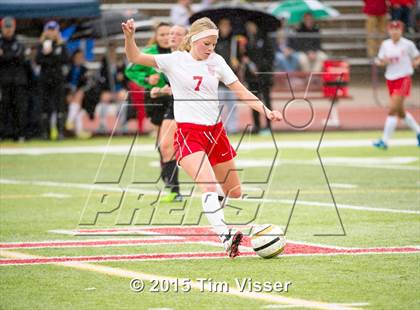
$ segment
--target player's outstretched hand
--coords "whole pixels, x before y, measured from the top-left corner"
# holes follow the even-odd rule
[[[414,69],[418,69],[420,65],[420,57],[418,57],[412,61],[412,64]]]
[[[134,20],[132,19],[128,19],[126,23],[122,23],[122,29],[126,38],[127,39],[131,39],[134,37],[135,31],[135,27]]]
[[[278,111],[272,110],[274,111],[270,111],[267,115],[267,118],[272,121],[281,121],[283,119],[282,114],[280,111]]]

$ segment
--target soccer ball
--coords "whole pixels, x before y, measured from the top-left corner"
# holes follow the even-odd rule
[[[253,228],[253,233],[251,237],[251,243],[254,251],[261,257],[266,259],[276,257],[282,253],[286,244],[286,239],[283,230],[279,227],[275,225],[271,224],[262,224],[264,225],[259,225]]]

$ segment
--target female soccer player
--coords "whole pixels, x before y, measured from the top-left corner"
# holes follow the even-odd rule
[[[411,83],[411,76],[414,72],[414,70],[420,63],[420,54],[413,42],[403,37],[402,38],[403,28],[403,24],[399,21],[391,21],[388,25],[388,30],[390,38],[382,42],[376,61],[376,64],[380,66],[386,66],[385,76],[388,89],[391,97],[389,114],[385,122],[383,138],[373,143],[376,148],[388,149],[388,141],[397,126],[398,118],[404,119],[406,123],[412,130],[416,132],[419,148],[420,146],[420,128],[411,114],[404,110],[404,99],[410,95]]]
[[[175,144],[177,160],[179,164],[201,189],[203,208],[210,223],[220,237],[229,256],[233,258],[238,255],[238,248],[243,236],[240,231],[233,232],[225,225],[223,209],[219,201],[218,192],[227,197],[239,198],[241,194],[240,182],[233,159],[236,155],[235,151],[230,144],[222,124],[219,119],[218,85],[221,80],[240,100],[246,102],[254,109],[265,115],[271,120],[282,120],[281,112],[270,110],[255,96],[244,87],[222,57],[214,53],[218,35],[218,30],[215,24],[208,18],[201,18],[194,22],[182,43],[179,51],[163,55],[148,55],[139,52],[134,39],[135,28],[133,19],[121,24],[125,35],[125,46],[126,54],[130,62],[136,63],[159,68],[169,79],[174,99],[174,111],[177,128],[175,136]]]

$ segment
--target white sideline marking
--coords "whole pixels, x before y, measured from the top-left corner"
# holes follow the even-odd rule
[[[353,310],[357,309],[350,306],[344,306],[322,302],[294,298],[264,293],[248,292],[241,292],[237,289],[231,287],[229,292],[223,292],[222,294],[237,296],[243,298],[258,300],[275,303],[291,305],[312,309],[343,310]],[[145,281],[163,281],[165,280],[176,281],[176,278],[162,276],[138,272],[130,270],[102,265],[78,262],[64,262],[62,263],[52,263],[55,265],[90,271],[108,275],[131,279],[136,278]],[[25,254],[20,252],[0,250],[0,254],[1,256],[13,259],[32,259],[43,258],[45,257]],[[191,281],[191,287],[197,290],[201,290],[202,285],[197,282]],[[211,285],[207,283],[203,283],[205,291],[212,291]]]
[[[350,163],[359,164],[374,165],[381,164],[379,165],[388,164],[406,164],[413,163],[418,161],[418,157],[400,156],[395,156],[393,157],[322,157],[322,161],[326,163],[334,163],[343,164]]]
[[[42,181],[13,180],[9,179],[0,179],[0,184],[21,185],[32,185],[52,187],[68,188],[77,189],[83,189],[103,191],[104,190],[108,191],[121,193],[122,189],[117,184],[114,186],[110,185],[98,184],[71,183],[62,182]],[[128,188],[123,190],[127,192],[133,193],[137,193],[140,191],[145,194],[153,194],[157,195],[159,190],[150,190],[142,188],[136,189],[138,188]],[[142,184],[143,186],[148,184]],[[155,184],[152,185],[155,186]]]
[[[356,188],[359,186],[352,184],[346,184],[336,183],[332,183],[330,184],[332,188],[338,188],[351,189]]]
[[[121,193],[121,188],[114,186],[92,184],[74,183],[67,183],[44,181],[25,181],[5,179],[0,179],[0,184],[29,185],[56,187],[73,188],[95,190],[104,190]],[[420,211],[415,210],[411,210],[383,208],[375,208],[371,207],[337,204],[337,208],[364,211],[409,214],[420,214]],[[335,204],[329,203],[306,201],[297,201],[298,204],[309,206],[326,207],[334,207]],[[127,188],[125,191],[131,193],[139,193],[139,191],[145,194],[157,195],[158,191],[145,189],[144,188],[134,189]],[[293,204],[294,200],[265,198],[263,199],[255,199],[255,201],[260,200],[264,202],[278,202],[282,203]],[[196,194],[192,197],[198,197]]]
[[[285,309],[294,308],[298,308],[298,306],[292,305],[279,305],[271,304],[273,305],[262,306],[261,309]],[[370,304],[366,302],[357,302],[353,303],[338,303],[334,305],[341,306],[356,307],[367,306]]]
[[[353,167],[362,168],[374,168],[400,170],[411,170],[416,171],[420,170],[420,167],[415,166],[401,165],[403,164],[412,163],[418,160],[416,157],[398,157],[382,158],[374,157],[376,158],[368,157],[359,158],[337,157],[322,157],[322,163],[327,166]],[[235,164],[238,168],[273,167],[273,159],[235,159]],[[274,166],[285,165],[303,165],[320,166],[319,159],[301,160],[293,160],[277,158]],[[160,167],[160,162],[155,160],[148,163],[150,167]]]
[[[137,233],[141,233],[140,237],[148,235],[153,236],[157,236],[153,238],[165,238],[165,236],[158,236],[160,234],[156,232],[148,231],[141,231],[137,228],[126,228],[128,229],[113,232],[114,235],[131,233],[133,234]],[[72,230],[59,229],[55,230],[48,230],[48,232],[58,234],[70,235],[74,236],[93,235],[91,234],[85,234],[77,230],[78,229]],[[95,235],[102,235],[109,236],[110,234],[109,232],[105,232],[101,233],[97,232],[99,233],[95,233]],[[171,236],[171,238],[178,239],[182,239],[182,237]],[[102,239],[94,239],[90,241],[99,240],[104,240]],[[164,226],[160,226],[158,227],[162,227]]]
[[[124,145],[94,146],[51,147],[24,147],[20,148],[16,147],[0,148],[0,155],[36,155],[59,154],[78,154],[82,153],[95,154],[127,154],[130,147],[129,143]],[[321,145],[321,148],[338,147],[372,147],[372,139],[343,139],[341,140],[324,140]],[[319,144],[318,140],[306,140],[302,141],[276,141],[277,146],[281,149],[299,148],[300,149],[311,149],[315,150]],[[266,142],[256,141],[254,142],[243,142],[240,147],[241,150],[273,149],[273,142]],[[134,145],[132,151],[132,155],[140,155],[146,152],[155,152],[155,144],[142,144],[140,145]],[[392,146],[415,146],[416,142],[415,139],[394,139],[391,143]],[[236,141],[232,141],[232,145],[236,146],[238,142]]]
[[[72,196],[68,194],[58,193],[45,193],[40,196],[44,197],[55,198],[63,199],[72,197]]]
[[[398,213],[405,214],[420,214],[420,211],[414,210],[393,209],[387,208],[379,208],[360,206],[341,204],[337,204],[337,208],[342,209],[346,209],[363,211],[378,212]],[[312,201],[303,201],[299,200],[295,203],[298,205],[310,206],[323,207],[334,207],[334,203],[328,203]],[[268,202],[278,202],[282,203],[293,204],[295,200],[279,199],[270,199],[264,198],[266,199],[259,199]]]

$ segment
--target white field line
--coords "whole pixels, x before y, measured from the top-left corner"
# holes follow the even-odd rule
[[[0,149],[0,155],[36,155],[59,154],[78,154],[82,153],[89,154],[127,154],[127,153],[131,145],[128,144],[124,145],[94,146],[49,147],[8,147]],[[343,140],[324,140],[321,145],[321,148],[328,148],[332,147],[336,148],[359,147],[372,147],[372,139],[345,139]],[[318,140],[304,141],[275,141],[279,149],[288,149],[292,148],[305,149],[316,149],[319,142]],[[254,142],[243,142],[240,147],[241,151],[265,149],[273,149],[273,142],[256,141]],[[145,152],[155,152],[155,144],[142,144],[133,146],[132,155],[140,155]],[[405,146],[416,145],[415,139],[393,139],[390,144],[393,146]],[[237,142],[233,140],[232,145],[236,146]]]
[[[273,305],[262,306],[261,309],[285,309],[298,308],[298,306],[292,305],[279,305],[271,304]],[[340,306],[358,307],[367,306],[370,304],[366,302],[355,302],[353,303],[338,303],[335,305]]]
[[[43,197],[52,198],[57,198],[62,199],[71,198],[72,196],[68,194],[58,193],[45,193],[40,195]]]
[[[97,184],[73,183],[62,182],[42,181],[15,180],[9,179],[0,179],[0,184],[19,185],[31,185],[53,187],[79,189],[103,191],[103,190],[108,191],[121,193],[122,189],[118,184],[113,185]],[[133,193],[137,193],[140,191],[145,194],[158,194],[158,189],[154,190],[146,189],[142,188],[138,189],[134,187],[125,189],[128,192]],[[149,188],[156,187],[155,184],[151,184]],[[142,184],[142,186],[147,186],[147,184]]]
[[[420,171],[420,167],[415,166],[403,165],[404,164],[411,163],[417,161],[417,158],[409,157],[393,157],[388,159],[380,158],[350,158],[344,157],[340,158],[334,157],[322,157],[322,163],[326,166],[351,167],[351,168],[376,169],[402,170],[415,171]],[[239,168],[271,167],[273,164],[273,159],[235,159],[235,165]],[[289,165],[301,165],[320,166],[320,163],[318,159],[302,160],[294,160],[282,159],[278,157],[274,166]],[[159,161],[152,161],[148,163],[150,167],[160,167]]]
[[[140,233],[140,231],[142,235],[138,237],[149,235],[152,236],[156,236],[160,235],[159,233],[145,230],[144,232],[142,231],[138,228],[126,228],[126,229],[119,231],[112,232],[117,236],[118,236],[118,234],[136,233]],[[80,236],[84,235],[84,234],[77,230],[78,229],[72,230],[59,229],[55,230],[48,230],[48,232],[58,234],[70,235],[75,236]],[[111,232],[103,232],[104,236],[109,236]],[[86,233],[85,235],[93,235],[90,233]],[[99,235],[102,233],[95,233],[95,235]],[[96,239],[99,240],[104,240],[102,239]],[[162,226],[157,226],[160,227],[164,227]],[[173,237],[170,238],[175,238],[175,236]],[[183,237],[178,237],[181,238]]]
[[[412,250],[414,251],[396,252],[359,252],[352,253],[354,252],[348,253],[317,253],[299,254],[301,253],[291,254],[281,255],[277,258],[275,259],[284,259],[290,257],[310,257],[315,256],[313,257],[324,256],[351,256],[372,255],[397,255],[406,254],[404,255],[411,254],[419,254],[420,252],[416,251]],[[242,259],[251,258],[254,256],[243,256]]]
[[[223,292],[222,294],[261,301],[275,303],[299,306],[304,308],[315,309],[342,310],[354,310],[358,308],[347,306],[343,306],[323,302],[306,300],[302,299],[287,297],[265,293],[247,292],[242,292],[238,289],[231,287],[228,292]],[[125,269],[87,263],[77,262],[65,262],[63,263],[53,263],[55,265],[73,268],[80,270],[84,270],[103,274],[131,279],[140,279],[144,281],[162,281],[167,280],[172,281],[176,281],[176,278],[160,276],[158,275],[143,273]],[[40,256],[35,256],[13,251],[6,251],[2,250],[0,253],[1,256],[13,259],[31,259],[44,258]],[[192,280],[191,287],[199,291],[203,288],[207,291],[212,292],[212,286],[208,283],[201,284]]]
[[[64,243],[68,243],[75,242],[75,244],[67,245],[62,245],[55,247],[50,247],[43,245],[36,247],[31,247],[28,249],[37,248],[51,248],[74,247],[102,247],[119,246],[123,247],[130,246],[154,245],[154,243],[148,244],[149,243],[141,244],[98,244],[86,245],[82,243],[96,242],[100,242],[115,241],[115,242],[122,241],[127,241],[134,240],[136,241],[143,240],[147,241],[152,240],[168,240],[168,243],[157,243],[157,245],[165,244],[175,244],[170,240],[180,240],[184,239],[183,237],[173,236],[158,236],[160,235],[150,238],[141,238],[133,239],[123,238],[125,239],[111,238],[106,239],[102,238],[90,239],[85,239],[79,244],[73,239],[61,240],[63,239],[55,239],[36,241],[4,242],[0,242],[2,245],[6,244],[13,247],[14,245],[18,246],[21,244],[33,244]],[[193,243],[200,243],[212,245],[216,245],[216,243],[206,242],[196,242],[192,242]],[[118,237],[118,235],[115,236]]]
[[[332,183],[330,184],[332,188],[340,188],[349,189],[353,189],[358,187],[358,185],[352,184],[348,184],[336,183]]]
[[[420,211],[414,210],[393,209],[389,208],[378,208],[362,206],[349,205],[345,204],[337,204],[337,209],[346,209],[362,211],[377,212],[399,213],[404,214],[420,214]],[[334,208],[334,203],[328,203],[312,201],[303,201],[299,200],[295,203],[298,205],[309,206],[323,207],[327,207]],[[281,199],[262,199],[266,202],[278,202],[282,203],[293,204],[295,200]]]
[[[121,193],[121,188],[117,186],[102,185],[94,184],[71,183],[44,181],[26,181],[20,180],[0,179],[0,184],[28,185],[32,185],[54,187],[71,188],[95,190],[103,190]],[[420,214],[420,211],[415,210],[411,210],[384,208],[375,208],[371,207],[342,204],[337,204],[338,209],[346,209],[362,211],[377,212],[399,213],[402,214]],[[298,201],[297,203],[304,206],[329,207],[334,207],[335,204],[312,201]],[[127,188],[125,191],[131,193],[139,193],[157,195],[158,190],[138,189]],[[289,204],[293,204],[294,200],[265,198],[263,199],[255,199],[255,201],[259,201],[275,203],[277,202]],[[193,195],[193,197],[198,197],[197,195]]]
[[[286,240],[289,242],[295,244],[305,245],[319,247],[323,248],[327,248],[339,250],[351,250],[364,249],[362,248],[356,247],[358,248],[353,247],[349,247],[332,245],[323,244],[310,242],[299,241],[288,239]],[[403,247],[420,249],[420,245],[398,245],[396,246],[372,246],[369,248],[394,248]]]

